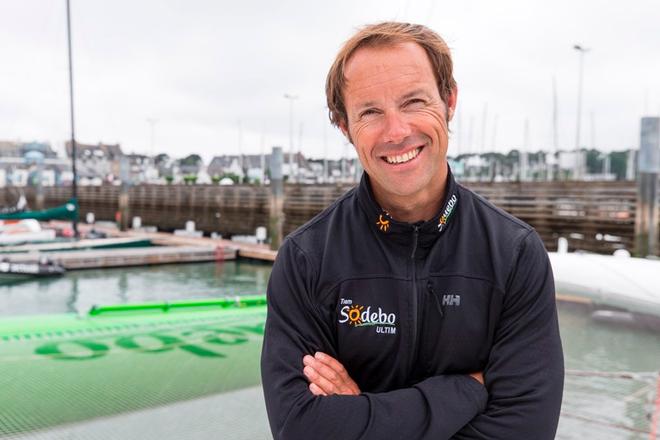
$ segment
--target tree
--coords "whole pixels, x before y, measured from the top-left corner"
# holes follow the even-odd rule
[[[185,175],[183,178],[185,184],[193,185],[195,184],[197,179],[197,175],[193,174],[188,174],[190,175]]]
[[[594,149],[586,150],[586,163],[587,173],[592,174],[598,174],[602,172],[602,154],[598,150]],[[584,149],[580,151],[585,151]]]
[[[627,164],[628,159],[629,161],[629,153],[626,151],[622,151],[618,152],[610,152],[610,166],[611,172],[616,175],[616,180],[625,180],[626,176]]]

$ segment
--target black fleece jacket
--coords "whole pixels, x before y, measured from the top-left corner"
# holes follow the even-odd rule
[[[410,224],[395,221],[375,203],[367,174],[358,185],[284,241],[274,265],[268,287],[268,309],[261,365],[267,411],[274,439],[513,439],[554,439],[563,390],[563,358],[557,320],[552,271],[544,246],[533,229],[455,182],[449,172],[444,203],[438,215],[429,221]],[[313,396],[303,373],[302,357],[322,350],[341,362],[363,393],[358,396]],[[466,374],[483,370],[485,387]]]

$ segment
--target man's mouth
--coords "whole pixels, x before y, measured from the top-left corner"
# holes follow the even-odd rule
[[[421,151],[423,147],[420,146],[416,148],[405,153],[399,155],[383,156],[383,160],[390,164],[400,164],[408,162],[414,159]]]

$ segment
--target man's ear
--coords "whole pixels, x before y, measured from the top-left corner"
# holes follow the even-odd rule
[[[458,89],[456,85],[452,90],[451,94],[447,97],[447,121],[451,121],[454,115],[457,103],[457,99]]]
[[[345,120],[341,120],[338,125],[340,129],[343,134],[351,144],[353,143],[349,132],[348,129],[347,124]]]

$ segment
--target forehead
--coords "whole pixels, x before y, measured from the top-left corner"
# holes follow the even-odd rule
[[[344,92],[345,100],[350,101],[365,97],[365,95],[376,94],[387,91],[392,92],[406,92],[406,88],[430,88],[437,90],[436,82],[431,63],[425,50],[418,44],[411,42],[406,42],[390,46],[364,47],[357,50],[349,59],[344,70],[346,85]]]

